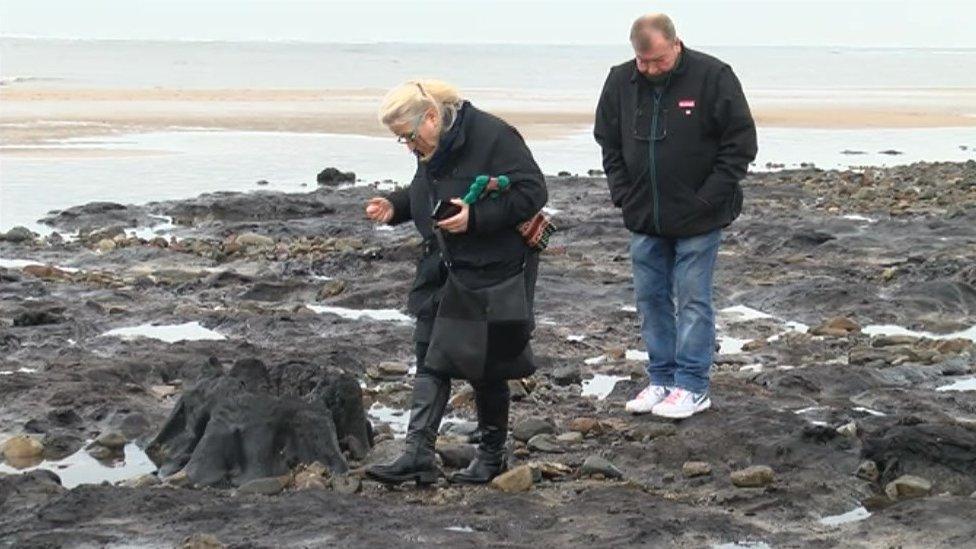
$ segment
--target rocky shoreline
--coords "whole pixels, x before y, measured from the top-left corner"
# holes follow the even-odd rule
[[[98,202],[53,213],[43,221],[59,232],[43,237],[15,228],[0,238],[0,442],[6,440],[0,471],[0,546],[194,546],[537,545],[827,547],[959,546],[976,536],[976,239],[976,161],[842,172],[811,169],[749,175],[744,215],[725,233],[717,280],[721,351],[715,369],[712,411],[677,423],[626,415],[622,403],[643,384],[643,347],[637,336],[626,234],[601,177],[550,176],[550,207],[561,230],[542,259],[535,344],[541,370],[533,378],[513,383],[512,472],[492,487],[385,488],[359,478],[361,466],[396,455],[410,382],[412,326],[402,314],[419,242],[411,226],[374,229],[361,215],[370,188],[324,186],[309,193],[222,193],[136,206]],[[210,373],[250,359],[293,378],[290,387],[307,386],[322,371],[355,377],[362,387],[360,408],[370,415],[369,440],[338,441],[350,473],[321,464],[300,465],[283,474],[228,486],[193,487],[184,475],[146,475],[156,467],[129,468],[171,416],[178,401]],[[472,395],[458,382],[437,450],[447,470],[471,459]],[[88,458],[102,460],[74,482],[65,481]]]

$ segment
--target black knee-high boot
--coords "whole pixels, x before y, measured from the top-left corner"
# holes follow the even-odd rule
[[[436,482],[440,472],[436,464],[435,444],[440,424],[450,392],[450,379],[421,370],[416,374],[411,401],[411,409],[404,454],[391,463],[371,466],[364,471],[368,477],[387,484],[397,484],[414,480],[418,485],[428,485]]]
[[[505,380],[474,384],[475,400],[478,416],[478,422],[481,433],[481,441],[478,447],[476,457],[467,468],[452,475],[451,482],[466,484],[486,484],[507,469],[507,461],[505,447],[508,430],[508,419],[510,399],[509,387]]]

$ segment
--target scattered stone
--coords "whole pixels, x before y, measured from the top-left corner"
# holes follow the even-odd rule
[[[167,398],[176,394],[177,388],[171,385],[155,385],[150,387],[149,392],[159,400],[163,400]]]
[[[939,353],[946,354],[957,354],[971,349],[974,347],[974,343],[967,339],[957,338],[955,339],[942,340],[936,345],[936,349]]]
[[[687,461],[682,466],[682,473],[686,478],[690,478],[710,475],[712,471],[711,465],[707,462],[695,461]]]
[[[919,339],[915,337],[906,335],[884,335],[873,337],[871,341],[871,346],[877,348],[891,347],[894,346],[913,345],[919,341]]]
[[[539,434],[532,437],[527,443],[528,450],[547,453],[563,453],[565,450],[559,440],[553,434]]]
[[[585,459],[581,469],[581,474],[585,476],[601,476],[605,478],[618,479],[623,477],[623,473],[607,459],[597,455],[591,455]]]
[[[731,480],[733,484],[738,487],[745,487],[749,488],[756,487],[763,487],[772,484],[774,480],[774,471],[768,466],[760,465],[751,466],[741,470],[735,471],[731,474]]]
[[[578,432],[584,435],[598,435],[604,432],[604,425],[597,419],[589,417],[582,417],[578,418],[575,418],[569,422],[568,429],[572,431]]]
[[[768,346],[767,340],[763,339],[757,339],[746,342],[742,347],[742,350],[746,352],[751,352],[759,350],[764,348]]]
[[[333,167],[327,167],[317,174],[317,182],[319,185],[332,186],[344,183],[354,183],[356,178],[354,172],[343,172]]]
[[[845,337],[850,334],[860,332],[861,328],[859,324],[851,319],[844,317],[835,317],[826,321],[820,325],[811,329],[810,332],[813,335],[833,337]]]
[[[258,180],[256,183],[256,185],[261,186],[265,186],[269,185],[269,182],[267,180],[261,179],[263,180]]]
[[[869,460],[864,460],[858,467],[856,474],[857,477],[872,482],[877,482],[880,477],[880,473],[876,462]]]
[[[519,401],[523,400],[529,396],[529,392],[526,387],[525,383],[522,380],[516,379],[506,381],[509,387],[510,397],[510,401]]]
[[[506,493],[526,492],[532,489],[534,482],[532,468],[528,465],[521,465],[510,470],[494,478],[490,483],[492,487]]]
[[[103,239],[98,241],[96,245],[96,249],[100,252],[105,253],[109,252],[115,249],[117,245],[115,241],[111,239]]]
[[[24,273],[34,277],[50,280],[67,280],[71,279],[71,273],[48,265],[26,265],[22,270]]]
[[[225,549],[227,546],[219,541],[215,536],[211,534],[196,533],[189,536],[182,541],[178,549]]]
[[[843,436],[850,438],[856,438],[858,431],[857,424],[852,421],[841,426],[836,429],[837,433]]]
[[[512,432],[514,438],[519,441],[526,442],[537,435],[542,434],[556,434],[556,427],[549,421],[545,419],[532,417],[518,422]]]
[[[99,461],[109,461],[122,456],[121,452],[117,450],[96,444],[91,444],[86,448],[86,452],[93,458]]]
[[[409,368],[406,364],[397,362],[387,361],[379,363],[378,367],[379,373],[384,376],[397,377],[401,377],[407,375]]]
[[[603,170],[597,169],[589,169],[587,172],[588,176],[593,177],[602,177],[606,174]]]
[[[175,487],[191,487],[192,482],[185,470],[181,470],[162,479],[164,484]]]
[[[341,494],[351,495],[359,492],[362,487],[362,480],[358,477],[346,474],[334,475],[331,482],[332,489]]]
[[[134,478],[125,480],[120,484],[123,486],[133,488],[139,488],[153,486],[161,484],[160,478],[153,474],[145,474]]]
[[[927,496],[931,492],[932,486],[930,482],[923,478],[911,475],[904,475],[892,481],[887,484],[885,491],[889,498],[893,500],[902,500]]]
[[[467,467],[474,458],[476,454],[476,447],[470,444],[454,443],[446,442],[444,443],[438,442],[436,449],[437,454],[441,457],[442,462],[445,467],[460,469]]]
[[[469,386],[465,386],[465,387],[452,396],[449,401],[452,410],[467,409],[474,409],[474,390]]]
[[[566,477],[573,474],[573,468],[562,463],[554,462],[534,462],[529,465],[543,478],[552,480]]]
[[[93,443],[113,450],[122,450],[127,442],[126,437],[120,433],[114,432],[107,432],[100,434]]]
[[[567,365],[555,369],[551,375],[553,381],[556,385],[563,386],[574,384],[578,384],[582,382],[582,374],[580,368],[574,365]]]
[[[245,483],[236,490],[240,494],[248,494],[275,495],[280,493],[288,483],[288,477],[266,477],[255,479]]]
[[[275,242],[272,238],[254,233],[248,233],[239,234],[233,242],[244,249],[259,249],[274,248]]]
[[[321,301],[322,300],[333,297],[342,293],[346,288],[346,283],[342,280],[334,279],[325,282],[321,287],[317,295],[317,299]]]
[[[563,433],[557,436],[555,439],[561,443],[570,444],[578,444],[582,442],[584,438],[583,433],[576,431],[568,431],[570,432]]]
[[[39,440],[25,435],[19,435],[7,439],[3,444],[2,449],[2,453],[5,459],[10,460],[36,458],[42,456],[44,452],[44,446]]]

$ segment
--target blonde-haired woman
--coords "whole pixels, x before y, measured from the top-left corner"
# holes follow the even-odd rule
[[[385,483],[415,482],[429,485],[438,479],[434,445],[450,391],[450,376],[424,365],[438,304],[438,293],[447,280],[447,270],[433,230],[440,229],[455,277],[471,288],[487,287],[525,270],[527,300],[531,310],[538,267],[538,254],[527,246],[516,227],[540,211],[548,199],[544,178],[520,134],[503,120],[480,110],[461,98],[456,88],[437,80],[409,81],[391,90],[382,103],[379,119],[418,158],[417,168],[410,186],[368,201],[365,214],[372,220],[393,225],[412,220],[425,242],[408,301],[408,309],[417,319],[414,338],[417,361],[405,453],[392,463],[368,467],[367,476]],[[463,483],[486,483],[505,470],[509,404],[508,379],[524,377],[535,370],[528,347],[516,363],[488,365],[486,378],[473,382],[480,437],[477,456],[468,468],[451,476],[451,481]],[[478,175],[507,176],[511,182],[507,190],[490,199],[468,203],[461,201]],[[438,201],[453,204],[456,212],[434,221],[433,211]]]

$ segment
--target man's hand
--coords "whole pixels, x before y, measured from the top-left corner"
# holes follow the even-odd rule
[[[469,205],[460,199],[454,198],[451,203],[461,207],[461,211],[457,214],[451,217],[438,222],[437,225],[442,229],[455,234],[466,232],[468,228],[469,212]]]
[[[388,223],[392,220],[394,212],[392,203],[388,199],[381,197],[373,197],[368,200],[365,211],[367,218],[379,223]]]

